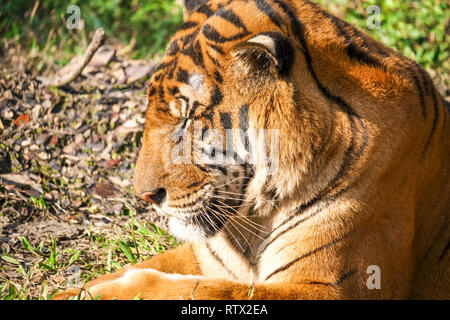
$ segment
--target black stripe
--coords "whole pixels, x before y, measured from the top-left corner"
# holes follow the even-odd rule
[[[440,243],[441,240],[446,239],[444,238],[448,236],[449,227],[448,220],[447,218],[440,226],[438,230],[434,229],[433,228],[434,234],[432,235],[433,239],[433,240],[429,246],[422,251],[423,252],[422,256],[418,259],[416,265],[420,265],[425,261],[429,260],[431,255],[437,254],[436,253],[436,245]],[[444,249],[444,251],[441,255],[442,258],[444,256],[447,249]],[[450,239],[447,240],[450,242]]]
[[[202,183],[201,181],[197,181],[187,186],[188,189],[193,188],[198,186]]]
[[[447,243],[446,247],[444,249],[439,258],[439,261],[442,261],[444,258],[447,252],[449,251],[450,247],[450,239]]]
[[[425,95],[424,90],[419,79],[415,73],[415,70],[410,65],[406,65],[405,68],[408,72],[411,78],[412,78],[418,92],[419,99],[421,107],[422,112],[422,116],[425,117],[427,116],[427,111],[425,101]]]
[[[209,252],[220,265],[235,279],[238,279],[238,277],[226,266],[224,262],[220,257],[210,246],[208,242],[205,242],[205,244]]]
[[[264,0],[253,0],[253,1],[261,12],[265,14],[277,27],[281,27],[282,23],[281,21],[282,21],[281,17],[275,12],[270,4],[269,4]]]
[[[315,216],[322,211],[318,209],[313,213],[312,213],[308,216],[298,221],[292,225],[278,233],[266,246],[264,250],[264,251],[280,237],[284,234],[295,228],[299,225]],[[297,217],[307,209],[303,208],[306,205],[302,205],[299,209],[295,210],[295,214],[291,215],[277,227],[272,230],[274,231],[278,230],[281,227],[286,224],[294,218]]]
[[[204,61],[199,42],[196,41],[194,44],[187,47],[182,50],[181,53],[191,58],[194,64],[204,69],[205,69]]]
[[[156,107],[156,110],[160,111],[166,114],[170,115],[170,113],[168,109],[166,108]]]
[[[173,79],[175,71],[178,65],[178,59],[174,59],[174,63],[170,70],[169,74],[168,75],[168,79]]]
[[[216,29],[209,24],[205,24],[202,29],[202,32],[205,37],[209,40],[218,43],[223,43],[231,41],[234,41],[242,39],[250,34],[249,32],[245,31],[231,37],[225,37],[220,34]]]
[[[155,68],[154,74],[156,74],[162,71],[171,66],[175,63],[175,59],[168,62],[164,62],[160,63],[156,69]],[[155,80],[159,80],[161,77],[161,75],[157,76],[159,77],[155,77]]]
[[[188,83],[189,81],[189,74],[185,69],[181,68],[179,68],[177,74],[177,81],[184,83]]]
[[[177,40],[175,40],[171,42],[167,50],[167,55],[172,56],[179,52],[180,48]]]
[[[188,207],[192,207],[198,203],[199,201],[198,197],[197,199],[191,201],[183,204],[177,205],[171,205],[172,208],[181,209],[187,208]],[[179,200],[183,198],[189,197],[193,194],[191,193],[187,193],[180,197],[173,200]]]
[[[221,171],[223,175],[227,175],[227,171],[226,167],[222,167],[218,165],[206,164],[206,165],[208,168]]]
[[[248,216],[250,216],[250,217],[255,215],[256,211],[255,209],[255,205],[251,205],[248,210]]]
[[[194,117],[193,116],[198,107],[204,105],[197,101],[194,101],[191,108],[189,112],[188,118]]]
[[[189,34],[182,37],[183,46],[187,46],[192,44],[195,40],[200,31],[200,29],[198,29],[193,32]]]
[[[221,72],[215,71],[214,73],[214,77],[217,83],[218,82],[219,84],[223,83],[223,78],[220,73]]]
[[[152,86],[149,90],[148,92],[148,96],[150,97],[156,94],[156,88]]]
[[[193,194],[189,192],[182,194],[181,196],[175,197],[170,200],[173,202],[178,201],[183,199],[188,198]]]
[[[322,93],[325,97],[341,106],[342,109],[349,115],[354,116],[356,115],[352,108],[340,97],[334,95],[325,87],[322,84],[319,80],[312,66],[312,59],[310,54],[308,48],[305,38],[305,29],[303,24],[298,20],[293,11],[282,2],[277,2],[277,3],[289,17],[291,21],[291,27],[295,36],[301,44],[304,49],[304,53],[308,68],[316,83]]]
[[[165,173],[161,175],[160,179],[165,179],[170,176],[169,175],[168,173],[167,173]]]
[[[321,14],[330,19],[335,26],[335,28],[340,36],[344,38],[347,45],[346,50],[347,55],[351,59],[370,66],[378,67],[384,70],[387,68],[375,57],[371,56],[369,52],[364,51],[361,47],[358,46],[346,30],[346,28],[351,28],[355,32],[356,29],[346,22],[323,10],[320,10]],[[367,43],[364,44],[367,46]],[[362,36],[360,32],[360,36]]]
[[[182,131],[183,131],[185,130],[188,123],[188,119],[186,118],[182,119],[183,123],[182,121],[182,125],[180,129]]]
[[[222,174],[227,175],[227,170],[225,167],[221,167],[217,165],[208,164],[202,165],[201,165],[194,163],[195,166],[204,172],[209,174],[211,171],[212,170],[218,170],[222,172]]]
[[[222,55],[225,55],[225,53],[221,47],[217,45],[213,44],[209,42],[207,42],[207,45],[217,52]]]
[[[171,87],[173,88],[169,88],[171,89],[169,90],[172,96],[174,96],[178,94],[179,92],[180,94],[179,88],[177,87]]]
[[[196,195],[196,191],[194,189],[194,193],[188,192],[187,192],[182,195],[178,197],[176,197],[170,200],[174,202],[177,201],[191,197],[192,194]],[[196,184],[201,186],[198,189],[197,187],[197,191],[202,189],[204,186],[208,184],[207,182],[203,184],[202,183],[204,182],[200,182],[198,183],[193,183],[192,185]],[[190,186],[187,187],[190,188]],[[194,205],[196,203],[195,201]],[[193,187],[195,187],[194,185]]]
[[[352,127],[352,139],[344,157],[344,160],[337,175],[331,181],[326,188],[310,201],[304,205],[303,210],[305,210],[320,200],[326,195],[326,191],[330,191],[338,185],[339,181],[349,167],[349,164],[357,161],[356,157],[353,157],[352,153],[354,150],[354,137],[355,133],[354,131],[355,125],[353,117],[357,119],[358,123],[363,126],[362,122],[353,110],[341,97],[333,95],[319,80],[312,66],[312,61],[305,38],[305,29],[302,23],[297,18],[293,11],[283,2],[276,2],[290,18],[292,31],[293,33],[304,48],[304,53],[308,68],[316,83],[324,96],[328,99],[338,104],[344,112],[346,112]],[[364,129],[364,142],[358,152],[360,156],[367,145],[367,134]],[[345,190],[342,190],[338,193],[341,193]]]
[[[206,109],[209,110],[218,105],[222,102],[223,98],[223,95],[220,89],[216,84],[213,91],[213,92],[211,96],[211,101],[209,105],[208,105]]]
[[[347,272],[339,279],[335,282],[331,283],[327,282],[313,281],[309,282],[309,284],[315,284],[329,286],[338,286],[340,285],[346,280],[352,276],[356,274],[357,270],[355,269],[354,269]]]
[[[424,70],[422,68],[418,69],[422,72],[424,81],[429,91],[430,89],[433,102],[433,106],[434,116],[432,126],[432,128],[427,139],[424,150],[422,154],[423,156],[426,153],[436,130],[437,124],[439,117],[439,109],[436,90],[435,90],[434,86],[431,82],[431,79],[426,75]]]
[[[212,16],[214,13],[214,12],[211,8],[209,4],[205,4],[197,9],[196,12],[198,12],[204,14],[208,17]]]
[[[297,262],[314,254],[318,252],[336,244],[342,241],[345,237],[345,236],[342,238],[336,239],[317,248],[312,250],[309,252],[300,256],[286,264],[278,268],[266,277],[264,281],[266,281],[274,275],[280,272],[284,271],[288,269]]]
[[[194,163],[194,167],[195,166],[202,171],[209,174],[210,173],[210,169],[209,171],[208,168],[205,167],[194,162],[193,165]]]
[[[232,129],[232,122],[230,113],[224,113],[220,112],[219,114],[222,127],[227,131],[225,132],[226,138],[226,143],[225,150],[223,150],[223,154],[225,158],[227,152],[233,152],[236,157],[237,155],[233,149],[233,133],[229,130]]]
[[[203,141],[205,139],[206,135],[206,134],[208,131],[208,127],[206,126],[202,128],[201,140]]]
[[[247,29],[245,25],[241,20],[232,10],[232,9],[223,9],[219,10],[214,14],[226,20],[231,23],[237,27],[242,29],[245,31],[247,31]]]
[[[364,34],[358,29],[349,23],[343,20],[339,19],[332,15],[322,8],[317,4],[308,0],[305,0],[306,3],[315,8],[323,15],[329,18],[335,18],[338,23],[339,27],[335,25],[338,29],[338,32],[341,32],[341,30],[347,34],[347,36],[351,36],[345,30],[350,30],[353,35],[359,39],[362,43],[362,47],[370,51],[365,53],[370,55],[370,52],[375,52],[380,55],[384,57],[390,56],[389,52],[386,51],[383,47],[375,46],[369,46],[369,44],[365,34]]]
[[[204,117],[209,120],[211,127],[214,127],[213,119],[214,113],[212,110],[211,112],[204,114]]]
[[[164,103],[165,103],[164,97],[165,95],[165,91],[163,86],[160,86],[158,90],[158,94],[161,102]]]
[[[223,128],[226,129],[232,129],[232,124],[231,117],[230,113],[220,113],[220,120]]]
[[[207,0],[184,0],[183,3],[184,6],[186,10],[190,11],[194,11],[203,5],[204,5],[205,2],[207,2]]]
[[[197,25],[198,27],[198,23],[196,22],[191,21],[187,21],[186,23],[185,21],[179,29],[180,30],[184,30],[196,27]]]

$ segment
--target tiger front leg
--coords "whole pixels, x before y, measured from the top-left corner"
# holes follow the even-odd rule
[[[65,300],[74,297],[78,297],[81,292],[81,296],[86,297],[86,291],[95,286],[111,282],[123,278],[128,271],[133,270],[139,270],[143,269],[148,270],[156,270],[169,274],[200,275],[201,271],[199,267],[191,245],[186,243],[135,265],[129,265],[113,273],[102,275],[95,279],[87,283],[81,288],[69,288],[57,294],[52,298],[55,300]],[[91,298],[88,295],[87,298]]]
[[[124,300],[136,299],[155,300],[169,299],[196,300],[211,299],[216,300],[277,299],[336,299],[339,295],[338,291],[334,288],[326,286],[302,284],[280,283],[250,285],[221,279],[211,279],[201,276],[173,274],[164,273],[153,269],[129,269],[122,277],[94,285],[81,294],[81,298],[98,298],[102,300],[109,300],[113,299]]]

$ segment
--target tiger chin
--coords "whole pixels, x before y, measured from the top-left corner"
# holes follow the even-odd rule
[[[343,299],[450,299],[449,209],[450,153],[449,111],[429,76],[419,65],[379,43],[363,32],[307,0],[185,1],[185,22],[171,40],[165,57],[152,77],[148,90],[148,106],[141,150],[136,164],[134,184],[136,194],[149,203],[149,216],[185,243],[144,262],[101,276],[85,285],[81,296],[108,299]],[[80,289],[67,289],[54,298],[65,299],[79,294]]]

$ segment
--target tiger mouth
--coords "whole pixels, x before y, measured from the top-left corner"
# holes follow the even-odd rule
[[[172,199],[168,198],[160,205],[152,204],[153,211],[156,215],[162,228],[181,240],[204,240],[214,236],[222,231],[224,227],[235,216],[240,214],[241,202],[246,201],[245,197],[239,199],[239,194],[227,190],[220,190],[224,183],[219,183],[217,187],[210,183],[206,183],[200,190]],[[242,192],[240,196],[245,196]]]
[[[172,234],[176,237],[182,240],[203,240],[212,237],[221,231],[222,228],[227,221],[229,214],[222,213],[215,209],[214,201],[209,201],[207,204],[203,203],[198,209],[194,210],[187,209],[179,211],[168,206],[164,209],[152,204],[152,206],[157,215],[165,220],[164,227]]]

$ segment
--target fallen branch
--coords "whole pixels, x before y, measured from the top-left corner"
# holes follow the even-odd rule
[[[83,56],[71,72],[67,74],[63,75],[57,75],[53,78],[41,77],[36,78],[45,86],[51,86],[60,87],[65,85],[71,82],[77,78],[82,72],[86,66],[90,61],[95,53],[104,43],[106,38],[105,33],[103,28],[98,28],[95,33],[92,40]]]

